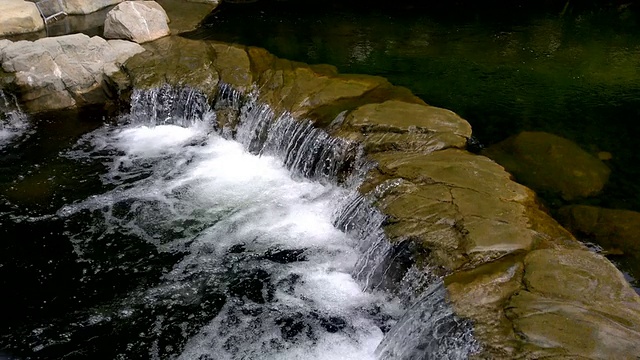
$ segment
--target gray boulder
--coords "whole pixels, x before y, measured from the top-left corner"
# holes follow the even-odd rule
[[[12,42],[8,41],[0,41],[0,60],[4,71],[15,75],[15,84],[20,88],[23,101],[28,111],[35,112],[60,109],[104,102],[108,99],[104,80],[119,71],[119,65],[132,56],[145,50],[140,45],[122,40],[107,41],[99,37],[92,37],[82,34],[75,34],[59,37],[44,38],[33,42],[25,41]]]
[[[36,6],[33,2],[29,2],[21,0],[2,0],[0,3],[0,36],[35,32],[44,29],[44,23]]]
[[[148,42],[171,34],[168,25],[168,17],[160,5],[153,1],[125,1],[117,6],[107,14],[104,29],[104,37],[112,39],[125,39],[140,43]]]
[[[88,14],[99,10],[115,4],[121,3],[124,0],[62,0],[63,7],[68,14]]]

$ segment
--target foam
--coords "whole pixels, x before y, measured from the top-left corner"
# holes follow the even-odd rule
[[[332,214],[337,203],[349,195],[346,189],[293,178],[277,158],[269,156],[259,157],[246,152],[241,144],[221,138],[196,125],[188,128],[169,125],[151,127],[139,126],[101,129],[84,138],[78,147],[67,154],[71,158],[92,158],[99,155],[109,170],[102,181],[114,185],[113,190],[65,207],[57,213],[65,218],[84,210],[103,213],[107,232],[129,231],[164,251],[180,251],[186,254],[162,279],[159,285],[123,302],[127,304],[143,301],[148,308],[165,299],[197,299],[202,283],[210,284],[229,294],[227,278],[257,271],[266,272],[274,289],[272,298],[259,305],[247,297],[229,298],[223,310],[188,341],[179,358],[192,359],[205,355],[218,359],[262,358],[277,359],[355,359],[360,360],[373,359],[375,349],[382,339],[382,332],[370,315],[370,309],[389,306],[388,301],[378,294],[365,293],[350,275],[359,255],[351,239],[332,225]],[[282,340],[280,319],[295,313],[307,330],[288,340]],[[276,262],[261,255],[272,251],[301,250],[305,261]],[[339,331],[328,331],[322,319],[337,319],[345,327]],[[114,211],[116,204],[126,204],[127,216]],[[242,246],[244,252],[234,255],[228,253],[233,246]],[[224,346],[230,342],[242,347],[235,352]],[[184,224],[186,220],[198,223],[197,229]],[[299,280],[284,287],[293,274]],[[78,238],[79,247],[88,246],[85,240]],[[240,319],[240,324],[230,325],[230,319]],[[169,237],[164,235],[171,231],[182,234]],[[269,297],[265,288],[262,295]]]

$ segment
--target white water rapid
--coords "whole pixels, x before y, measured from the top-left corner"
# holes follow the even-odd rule
[[[144,301],[148,307],[160,298],[168,298],[176,303],[200,296],[203,284],[228,295],[226,304],[187,342],[178,359],[374,359],[374,351],[382,339],[384,322],[398,316],[399,307],[380,295],[363,291],[350,274],[359,256],[352,239],[332,226],[332,215],[336,204],[347,196],[347,190],[306,180],[293,180],[279,159],[269,156],[256,156],[246,152],[241,144],[207,132],[206,124],[197,122],[187,128],[171,125],[148,126],[136,125],[98,130],[85,138],[84,151],[72,152],[73,157],[102,155],[109,170],[103,181],[116,186],[113,190],[60,210],[60,215],[69,216],[82,210],[103,213],[107,232],[132,232],[165,252],[181,252],[186,255],[164,275],[158,285],[124,302]],[[170,318],[158,315],[151,330],[162,334]],[[75,246],[80,258],[91,240],[76,235]],[[164,350],[151,346],[150,358],[163,358]]]
[[[28,129],[29,125],[26,114],[23,113],[18,104],[16,99],[11,95],[9,95],[0,89],[0,149],[1,149],[14,139],[24,133]]]
[[[84,136],[61,156],[90,175],[78,177],[80,195],[52,215],[21,219],[58,236],[61,260],[45,262],[63,270],[71,289],[55,293],[69,298],[50,307],[61,311],[15,325],[13,332],[0,338],[4,347],[28,358],[67,359],[293,360],[373,360],[464,359],[477,349],[467,322],[457,320],[447,303],[441,280],[414,265],[411,243],[389,244],[381,227],[385,217],[369,203],[377,196],[399,184],[393,181],[382,185],[367,198],[353,190],[368,165],[360,161],[356,145],[327,135],[309,122],[297,120],[285,113],[277,116],[266,106],[223,85],[214,103],[192,90],[164,88],[134,92],[131,111],[117,124],[106,125]],[[44,275],[43,279],[58,274],[55,269]],[[16,233],[26,228],[16,221]]]

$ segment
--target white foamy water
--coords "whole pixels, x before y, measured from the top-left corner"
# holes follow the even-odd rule
[[[366,360],[375,358],[374,351],[383,338],[382,328],[393,324],[401,309],[378,294],[364,292],[350,275],[360,255],[352,239],[332,226],[332,214],[337,204],[348,196],[348,190],[303,180],[294,180],[278,159],[268,156],[255,156],[246,152],[240,144],[209,133],[203,124],[186,128],[170,125],[152,127],[103,128],[85,137],[77,149],[68,154],[73,158],[99,158],[108,169],[102,181],[113,186],[112,190],[61,209],[58,216],[69,217],[85,211],[102,213],[106,233],[114,232],[134,234],[163,252],[180,252],[185,255],[163,275],[158,285],[132,293],[120,302],[120,313],[129,315],[137,307],[165,309],[195,302],[206,293],[214,291],[224,294],[226,300],[217,314],[199,314],[208,320],[200,324],[192,324],[188,317],[175,321],[161,311],[154,311],[154,328],[149,330],[156,338],[148,350],[149,358],[167,358],[167,354],[180,359],[343,359]],[[80,234],[72,237],[75,251],[81,259],[90,250],[93,240]],[[166,332],[176,326],[184,328],[184,344],[161,344]]]
[[[27,117],[20,109],[15,98],[7,95],[0,89],[0,149],[9,144],[12,140],[21,135],[28,129],[29,125],[27,119]]]

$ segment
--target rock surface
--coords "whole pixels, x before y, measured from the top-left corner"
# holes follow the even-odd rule
[[[150,1],[126,1],[118,5],[107,14],[104,27],[104,34],[105,38],[130,40],[139,43],[148,42],[169,35],[170,31],[168,24],[168,17],[166,13],[156,2]]]
[[[627,210],[598,208],[600,207],[581,205],[572,205],[564,207],[559,210],[559,218],[565,227],[573,232],[582,239],[592,241],[598,244],[609,252],[617,253],[622,252],[640,258],[640,213]]]
[[[541,132],[523,132],[486,149],[484,154],[502,165],[517,178],[517,180],[537,191],[547,192],[560,195],[565,201],[594,195],[601,191],[608,180],[610,171],[598,158],[587,153],[571,141],[552,134]]]
[[[130,75],[133,82],[132,87],[137,88],[150,88],[159,87],[166,83],[181,86],[190,86],[200,90],[207,94],[215,94],[220,76],[214,65],[215,51],[211,46],[202,46],[201,42],[173,36],[164,38],[144,45],[147,51],[130,59],[126,65],[127,71]]]
[[[538,205],[535,193],[514,181],[502,167],[485,157],[472,154],[463,149],[471,133],[467,123],[451,111],[432,107],[376,78],[341,76],[330,68],[317,68],[276,58],[259,49],[217,44],[211,44],[216,51],[215,67],[224,81],[242,90],[252,89],[247,84],[257,84],[259,97],[274,108],[309,118],[332,134],[363,144],[365,157],[377,164],[368,174],[359,190],[364,194],[376,194],[376,206],[388,216],[384,230],[392,243],[409,241],[416,245],[416,262],[427,264],[439,274],[444,275],[451,301],[457,314],[474,322],[475,336],[484,346],[478,358],[497,359],[533,359],[557,356],[569,358],[602,358],[608,352],[620,358],[631,358],[637,354],[639,315],[637,305],[640,300],[615,267],[607,260],[588,251]],[[569,324],[577,330],[565,329],[549,324],[550,318],[540,315],[540,300],[554,305],[551,309],[585,309],[580,311],[563,311],[561,324]],[[555,277],[554,281],[542,281],[551,271]],[[594,292],[588,285],[595,283],[603,289]],[[578,295],[568,297],[574,286]]]
[[[363,160],[375,163],[371,168],[359,169],[366,172],[359,192],[374,199],[374,204],[388,217],[383,226],[389,242],[411,244],[416,266],[427,266],[436,275],[444,276],[450,302],[457,316],[473,321],[475,338],[483,345],[478,359],[536,359],[540,358],[593,359],[609,358],[632,359],[637,356],[640,330],[640,299],[625,281],[620,272],[606,259],[590,252],[541,209],[533,191],[513,181],[504,168],[487,158],[467,152],[464,147],[471,133],[469,125],[455,113],[427,105],[404,89],[395,87],[380,77],[338,74],[332,66],[312,66],[277,58],[263,49],[213,42],[189,40],[173,36],[145,44],[146,52],[134,56],[123,65],[124,70],[109,77],[124,95],[131,84],[136,87],[155,87],[165,84],[196,87],[212,99],[218,96],[221,82],[235,89],[225,95],[233,98],[248,94],[269,105],[276,115],[286,113],[308,119],[331,134],[363,145]],[[5,71],[14,71],[23,64],[51,64],[50,56],[42,54],[8,63]],[[238,115],[217,110],[218,125],[233,125]],[[0,42],[4,67],[7,48],[14,43]],[[41,74],[56,74],[56,68],[44,66]]]
[[[214,10],[219,4],[215,2],[191,2],[183,0],[156,0],[166,12],[171,20],[169,27],[172,34],[178,34],[194,30],[198,27],[202,20]]]
[[[44,22],[35,4],[31,2],[20,0],[2,0],[0,3],[0,36],[4,36],[16,34],[35,32],[44,29]]]
[[[124,0],[62,0],[62,4],[67,14],[72,15],[80,15],[89,14],[112,5],[114,5],[122,2]]]
[[[0,59],[4,71],[15,74],[15,83],[21,89],[22,99],[28,111],[35,112],[60,109],[105,102],[108,96],[105,90],[104,79],[118,72],[118,66],[135,54],[145,50],[135,43],[119,40],[107,41],[98,37],[89,37],[83,34],[76,34],[61,37],[45,38],[32,42],[25,41],[13,42],[6,40],[0,41]]]
[[[532,357],[538,358],[552,354],[557,356],[566,355],[595,359],[632,359],[640,353],[640,300],[619,271],[605,258],[594,253],[577,250],[552,250],[547,249],[530,252],[524,260],[524,289],[511,298],[507,307],[507,316],[513,321],[514,329],[527,344],[526,348]]]

